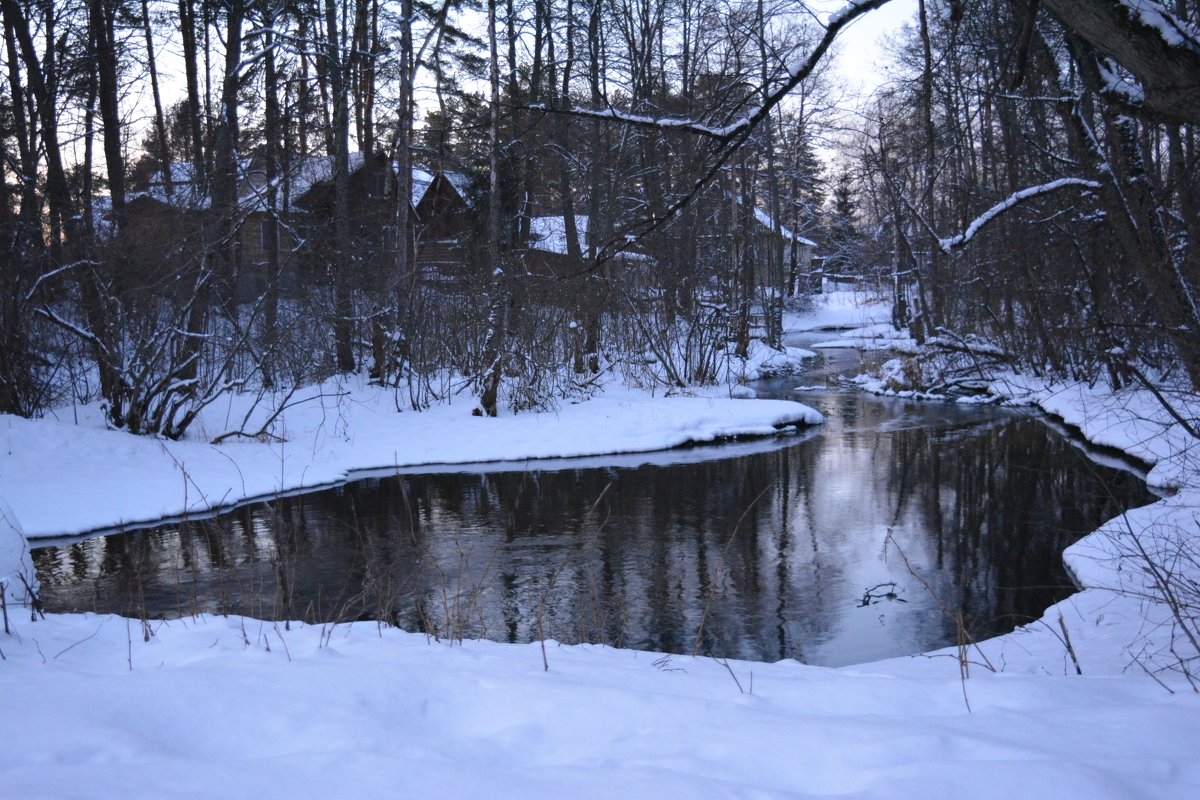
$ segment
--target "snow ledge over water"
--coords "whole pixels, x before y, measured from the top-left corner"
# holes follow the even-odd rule
[[[494,419],[472,416],[473,405],[466,400],[420,412],[397,412],[394,391],[370,385],[358,377],[312,387],[294,396],[275,427],[283,442],[231,440],[216,446],[203,441],[245,417],[247,398],[232,398],[225,407],[210,407],[189,441],[174,442],[104,430],[97,408],[84,408],[79,424],[63,419],[31,420],[0,414],[0,498],[8,500],[29,539],[67,536],[193,514],[205,514],[252,499],[342,483],[354,472],[429,465],[495,462],[646,452],[736,438],[774,435],[785,428],[822,424],[823,416],[808,406],[785,400],[744,401],[731,397],[729,388],[705,390],[691,396],[657,397],[646,391],[611,386],[595,397],[576,403],[564,402],[556,412],[508,414]]]

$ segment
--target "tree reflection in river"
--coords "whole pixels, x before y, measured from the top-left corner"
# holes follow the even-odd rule
[[[34,556],[49,607],[174,616],[201,611],[308,620],[380,619],[414,631],[512,641],[590,641],[667,652],[841,664],[905,654],[954,643],[957,629],[950,613],[961,610],[976,636],[991,635],[1032,617],[1069,590],[1059,554],[1068,543],[1126,507],[1150,500],[1135,475],[1092,462],[1077,447],[1036,419],[1010,412],[875,399],[852,393],[806,395],[830,420],[826,426],[792,439],[736,447],[737,457],[720,459],[721,447],[685,451],[669,456],[689,463],[552,469],[396,476],[359,481],[343,488],[244,507],[213,520],[193,521],[37,550]],[[865,591],[892,582],[893,596],[862,606]]]

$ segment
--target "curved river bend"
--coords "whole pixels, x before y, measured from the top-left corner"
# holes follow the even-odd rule
[[[1092,454],[1038,417],[1003,409],[874,398],[852,391],[818,390],[799,397],[825,414],[828,424],[794,436],[625,457],[501,465],[482,473],[447,471],[372,477],[336,489],[244,507],[220,516],[34,550],[34,557],[49,610],[91,610],[157,617],[209,612],[310,620],[382,619],[413,631],[511,641],[588,641],[656,651],[839,665],[929,650],[956,642],[956,611],[975,637],[994,635],[1029,620],[1072,590],[1060,562],[1062,549],[1118,512],[1153,499],[1132,467]],[[788,396],[803,377],[759,385],[761,395]]]

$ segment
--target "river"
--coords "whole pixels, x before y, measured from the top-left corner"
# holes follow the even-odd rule
[[[1073,590],[1060,562],[1063,548],[1120,511],[1152,500],[1135,466],[1092,450],[1036,414],[1015,410],[874,397],[839,386],[832,376],[858,359],[851,351],[831,351],[805,375],[758,383],[759,396],[797,397],[825,414],[826,425],[774,439],[713,445],[643,455],[503,464],[479,471],[442,470],[371,475],[335,489],[250,505],[208,520],[193,520],[37,549],[33,553],[48,610],[110,612],[155,618],[226,612],[278,619],[381,621],[444,638],[483,637],[504,641],[594,642],[654,651],[839,665],[919,652],[957,642],[960,618],[972,637],[993,636],[1031,619]],[[801,383],[820,388],[795,394]]]

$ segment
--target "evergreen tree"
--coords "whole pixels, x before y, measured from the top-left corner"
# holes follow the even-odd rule
[[[844,169],[838,174],[832,193],[832,207],[828,216],[825,264],[826,271],[835,274],[852,274],[861,270],[861,243],[862,237],[856,226],[856,206],[853,193],[853,178],[848,170]]]

